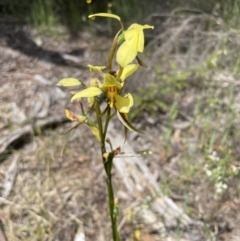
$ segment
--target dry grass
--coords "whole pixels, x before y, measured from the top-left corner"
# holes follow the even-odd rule
[[[21,160],[18,167],[18,176],[11,197],[7,199],[1,199],[2,206],[1,213],[6,229],[5,230],[9,240],[72,240],[75,234],[78,225],[87,225],[96,223],[100,216],[104,215],[104,211],[100,214],[97,210],[99,205],[105,209],[105,190],[104,185],[96,185],[95,180],[97,176],[101,180],[102,175],[98,165],[91,166],[89,151],[83,152],[84,148],[81,144],[81,154],[76,151],[76,146],[68,147],[63,158],[59,156],[63,143],[63,139],[59,137],[62,131],[57,130],[55,131],[50,131],[43,136],[34,137],[34,142],[25,147],[22,153]],[[94,231],[88,230],[86,235],[93,236],[99,227],[95,226]],[[7,159],[4,164],[8,165]],[[84,134],[86,138],[88,133]]]
[[[137,105],[139,109],[144,104],[144,110],[152,115],[151,124],[159,129],[161,134],[157,140],[161,143],[154,151],[159,153],[161,162],[158,168],[165,171],[159,176],[161,188],[175,200],[181,203],[189,215],[203,220],[206,225],[206,234],[209,240],[233,240],[239,240],[237,233],[239,226],[239,187],[238,183],[239,175],[239,165],[240,155],[238,142],[240,135],[239,129],[240,125],[239,107],[240,95],[238,90],[239,82],[239,30],[229,29],[222,19],[203,14],[187,15],[175,10],[157,30],[157,35],[148,45],[149,52],[152,52],[149,73],[156,72],[148,82],[142,82],[142,86],[147,86],[152,83],[154,87],[149,94],[145,89]],[[142,72],[136,78],[146,79],[147,75]],[[148,123],[149,116],[139,115]],[[163,16],[156,15],[152,17],[157,21]],[[161,102],[158,107],[154,109],[153,105],[157,105],[160,98]],[[152,170],[157,169],[155,164]]]

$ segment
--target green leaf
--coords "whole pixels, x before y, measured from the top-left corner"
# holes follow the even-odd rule
[[[117,112],[118,117],[121,122],[122,122],[124,126],[128,128],[129,130],[134,131],[141,134],[145,134],[145,133],[139,130],[132,125],[127,119],[127,115],[123,113]]]
[[[81,83],[78,79],[72,78],[65,78],[61,80],[57,83],[57,86],[77,86],[81,85]]]
[[[102,90],[96,87],[90,87],[88,88],[83,90],[77,93],[71,98],[71,102],[73,102],[75,100],[79,99],[83,97],[92,97],[100,95],[102,92]]]

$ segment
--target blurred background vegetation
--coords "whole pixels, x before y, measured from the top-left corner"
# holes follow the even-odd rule
[[[0,15],[10,15],[19,18],[19,19],[37,27],[56,26],[57,24],[61,24],[67,26],[70,31],[74,36],[81,28],[83,22],[86,22],[88,15],[93,13],[100,12],[112,12],[121,15],[124,20],[132,16],[136,19],[142,18],[142,16],[146,16],[151,11],[151,7],[154,1],[152,0],[145,2],[146,1],[130,0],[112,0],[114,1],[106,0],[99,1],[95,0],[35,0],[31,1],[25,0],[18,1],[20,0],[2,0],[0,3]]]
[[[97,12],[112,12],[122,16],[123,20],[131,21],[131,18],[138,20],[142,19],[152,13],[160,12],[161,13],[165,13],[177,8],[181,8],[190,13],[194,11],[201,13],[214,14],[212,15],[220,17],[230,26],[239,28],[240,20],[239,16],[240,6],[240,0],[203,0],[199,1],[195,0],[150,0],[146,1],[132,0],[103,0],[101,1],[93,0],[34,0],[30,1],[26,0],[0,0],[0,14],[3,16],[13,16],[23,21],[27,21],[30,24],[36,26],[53,26],[59,24],[67,26],[72,34],[76,34],[79,30],[81,26],[81,23],[86,21],[88,15]]]

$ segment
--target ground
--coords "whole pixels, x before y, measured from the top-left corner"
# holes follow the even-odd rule
[[[110,226],[106,204],[107,200],[104,171],[102,165],[98,144],[88,129],[82,126],[71,136],[62,157],[61,152],[66,141],[65,132],[74,125],[64,117],[64,108],[79,110],[77,105],[69,103],[70,91],[56,86],[57,82],[64,77],[76,77],[87,83],[89,76],[87,64],[103,65],[107,55],[105,52],[110,44],[110,39],[90,29],[83,29],[77,38],[71,38],[66,30],[59,28],[52,31],[41,31],[23,25],[1,24],[0,43],[1,54],[0,122],[0,182],[1,186],[0,217],[8,241],[27,240],[80,240],[93,241],[110,240]],[[130,143],[135,151],[150,150],[154,153],[144,158],[146,164],[163,192],[168,196],[194,220],[205,225],[195,236],[190,232],[191,227],[186,227],[186,230],[168,227],[165,231],[153,230],[142,221],[131,215],[131,210],[137,202],[125,192],[119,173],[114,172],[115,182],[120,208],[120,229],[123,240],[137,240],[133,232],[140,230],[142,240],[240,240],[240,213],[239,188],[236,177],[228,182],[228,190],[216,198],[214,183],[205,175],[206,169],[204,155],[199,154],[199,150],[204,151],[204,142],[201,138],[202,130],[202,123],[193,126],[194,108],[199,99],[197,85],[190,88],[182,88],[178,98],[180,111],[174,116],[174,109],[167,111],[158,109],[154,115],[144,110],[134,118],[135,125],[145,131],[146,135],[130,134]],[[4,139],[16,130],[23,130],[28,126],[32,127],[24,135],[5,146],[4,145],[8,140]],[[215,152],[220,153],[220,145],[216,145],[206,155],[210,156]],[[142,204],[146,197],[140,195],[137,200]],[[117,132],[122,131],[121,125],[116,121]],[[239,155],[236,147],[234,154],[237,163]],[[153,83],[156,77],[153,73],[150,78]],[[85,238],[76,238],[78,234],[84,234]],[[165,103],[170,103],[174,98],[168,98]],[[129,86],[130,90],[137,88]]]

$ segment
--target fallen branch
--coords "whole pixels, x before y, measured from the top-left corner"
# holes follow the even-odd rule
[[[51,116],[53,117],[49,117],[43,120],[38,120],[33,124],[28,124],[20,128],[5,136],[1,138],[0,139],[0,154],[4,153],[9,146],[14,142],[21,139],[23,137],[30,134],[35,130],[46,128],[52,125],[55,125],[61,123],[68,122],[69,120],[64,116]]]

